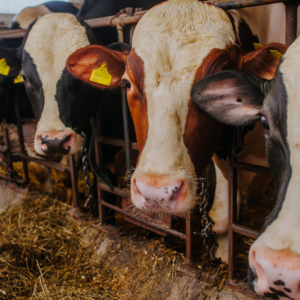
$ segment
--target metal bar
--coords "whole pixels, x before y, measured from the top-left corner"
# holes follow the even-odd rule
[[[268,176],[271,176],[271,170],[268,168],[255,165],[251,164],[234,161],[232,163],[232,167],[236,169],[252,172],[257,173]]]
[[[6,151],[6,158],[8,166],[11,170],[13,170],[13,166],[11,150],[10,142],[9,137],[9,132],[7,128],[5,127],[3,127],[4,131],[4,136],[7,150]]]
[[[72,204],[73,208],[79,208],[80,206],[79,201],[78,188],[78,177],[75,160],[75,155],[71,155],[69,156],[70,166],[70,171],[72,186]]]
[[[288,2],[284,3],[286,8],[286,45],[290,45],[293,43],[297,36],[297,10],[298,4],[294,1],[290,2]]]
[[[102,136],[99,136],[97,140],[97,142],[101,142],[102,144],[106,144],[116,146],[125,147],[125,141],[120,139],[116,139]],[[138,146],[137,143],[133,142],[130,142],[131,146],[131,149],[138,150]]]
[[[193,259],[193,225],[190,214],[185,218],[186,222],[186,235],[185,233],[186,239],[186,258],[189,262],[190,261]]]
[[[36,124],[37,123],[36,119],[26,118],[20,118],[20,122],[23,123],[32,123]]]
[[[137,215],[133,215],[133,214],[125,210],[113,205],[108,203],[104,201],[102,201],[102,205],[103,205],[116,211],[134,220],[136,220],[153,228],[155,228],[177,237],[184,239],[186,239],[186,235],[184,234],[171,229],[157,224],[147,220]]]
[[[236,234],[233,230],[233,224],[237,224],[237,169],[233,168],[233,163],[235,159],[234,156],[234,151],[233,151],[235,143],[235,138],[236,134],[234,134],[233,141],[231,149],[229,156],[228,181],[228,259],[229,271],[228,269],[229,283],[235,279],[236,269]]]
[[[123,124],[124,133],[125,147],[125,155],[126,167],[126,171],[130,171],[131,165],[130,146],[129,128],[128,115],[127,103],[126,92],[124,88],[122,88],[122,104]],[[124,42],[124,37],[123,28],[121,25],[117,25],[118,37],[118,41],[120,42]]]
[[[28,161],[32,161],[39,164],[43,165],[61,172],[70,172],[70,167],[62,165],[58,163],[44,159],[35,157],[28,156],[28,155],[23,153],[19,153],[19,155],[22,159],[23,160]]]
[[[130,190],[125,188],[123,189],[117,187],[113,187],[113,191],[111,191],[109,187],[105,184],[101,182],[100,181],[99,185],[101,189],[116,195],[121,197],[124,198],[128,199],[130,196]]]
[[[221,3],[218,3],[215,5],[225,10],[235,9],[249,7],[265,5],[276,3],[287,2],[292,1],[290,0],[244,0],[240,1],[233,1]]]
[[[234,224],[232,224],[232,228],[233,232],[249,237],[255,239],[257,239],[259,235],[259,232],[245,227],[240,225]]]
[[[21,151],[20,156],[22,160],[24,176],[25,176],[25,182],[26,184],[29,183],[29,175],[28,170],[27,159],[25,158],[26,154],[22,126],[20,122],[20,110],[19,106],[20,90],[20,86],[17,85],[16,87],[15,98],[14,97],[15,110],[16,118],[17,128],[19,139],[20,149]]]
[[[13,180],[9,177],[0,173],[0,178],[8,181],[11,181],[21,184],[21,185],[26,184],[26,181],[21,179],[13,179]]]
[[[101,167],[102,161],[102,147],[100,142],[99,142],[101,134],[101,126],[100,117],[101,105],[98,105],[97,112],[95,116],[95,121],[92,121],[92,125],[95,133],[95,157],[98,167]],[[102,204],[102,198],[101,183],[98,177],[97,178],[97,187],[98,203],[99,219],[99,223],[104,225],[105,221],[105,208]],[[106,186],[105,184],[102,185]]]

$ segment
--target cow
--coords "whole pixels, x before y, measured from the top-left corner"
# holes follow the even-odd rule
[[[270,49],[284,53],[287,47],[279,44],[272,44],[247,54],[239,47],[233,24],[225,11],[211,4],[190,0],[169,0],[149,10],[138,23],[133,36],[133,48],[129,54],[118,53],[100,46],[88,46],[75,52],[67,59],[67,68],[73,76],[102,90],[123,85],[127,90],[128,102],[135,128],[139,150],[138,162],[131,179],[131,200],[136,209],[147,213],[160,212],[177,215],[183,215],[195,207],[198,201],[199,189],[198,180],[217,148],[221,148],[214,158],[220,173],[225,173],[224,167],[227,154],[226,140],[230,138],[230,129],[197,108],[190,97],[192,85],[205,76],[227,69],[239,69],[251,74],[269,79],[273,78],[279,60],[270,54]],[[104,63],[112,79],[109,86],[90,81],[92,72],[100,68]],[[227,218],[226,211],[215,217],[217,232],[223,236],[227,231]],[[253,149],[249,159],[264,162],[264,148],[260,149]],[[226,236],[224,246],[220,248],[219,254],[226,262]],[[261,137],[263,131],[258,127],[247,134]],[[222,185],[223,189],[227,190],[227,186]]]
[[[249,264],[248,281],[253,290],[258,294],[271,297],[275,299],[300,299],[299,287],[300,277],[300,263],[299,205],[298,201],[299,193],[299,177],[300,163],[299,154],[300,136],[299,132],[300,96],[299,82],[300,66],[300,38],[298,37],[283,56],[277,68],[275,78],[271,80],[261,78],[235,70],[226,71],[211,75],[197,82],[192,89],[192,98],[198,107],[219,121],[229,125],[240,126],[246,126],[260,120],[265,132],[266,146],[266,153],[274,181],[274,208],[266,220],[258,239],[252,245],[249,252]]]

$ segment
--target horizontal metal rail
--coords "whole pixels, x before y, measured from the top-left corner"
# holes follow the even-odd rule
[[[102,200],[101,203],[102,205],[114,210],[130,218],[146,225],[150,228],[148,229],[154,228],[158,230],[160,230],[167,233],[180,238],[182,239],[186,239],[186,235],[182,233],[176,231],[166,227],[159,225],[158,224],[151,221],[149,221],[137,215],[135,215],[131,213],[124,209],[122,209],[118,207],[108,203]]]
[[[106,144],[116,146],[125,147],[125,141],[120,139],[109,138],[107,137],[101,136],[97,138],[97,141],[103,143],[101,144]],[[131,149],[138,150],[138,146],[136,142],[131,142]]]
[[[260,174],[268,176],[272,176],[270,168],[268,168],[256,165],[245,163],[233,161],[232,166],[233,168],[246,171]]]
[[[245,236],[256,239],[259,236],[259,232],[243,226],[236,224],[232,224],[232,228],[233,232],[244,235]]]
[[[121,26],[136,24],[142,17],[147,11],[139,11],[134,13],[132,17],[122,13],[119,17],[109,16],[105,17],[86,20],[85,21],[89,26],[93,28],[98,27]],[[221,3],[216,3],[215,5],[225,10],[236,9],[256,6],[272,4],[277,3],[282,3],[295,2],[292,0],[241,0],[239,1],[233,1]],[[21,38],[25,36],[26,29],[18,29],[16,30],[10,30],[0,31],[0,38]]]

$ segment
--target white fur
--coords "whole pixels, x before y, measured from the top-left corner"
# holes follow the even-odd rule
[[[195,0],[170,0],[149,10],[138,23],[133,38],[133,46],[138,56],[144,61],[145,85],[145,91],[147,99],[148,117],[149,128],[147,141],[141,155],[138,167],[133,176],[151,171],[160,174],[180,174],[189,178],[196,178],[195,169],[183,141],[188,110],[188,104],[190,97],[190,93],[197,69],[212,49],[216,48],[223,49],[235,42],[236,37],[229,19],[224,11],[214,6],[199,2]],[[192,206],[196,197],[196,183],[189,179],[189,202]]]
[[[76,17],[70,14],[60,13],[49,14],[39,18],[31,30],[28,37],[24,48],[30,55],[35,65],[41,81],[44,94],[44,108],[37,127],[37,133],[49,131],[61,131],[68,130],[69,133],[74,131],[70,128],[66,128],[59,118],[59,112],[57,102],[55,99],[57,83],[61,77],[63,71],[65,67],[67,58],[77,50],[90,44],[89,43],[85,29],[78,21]],[[44,154],[37,144],[37,140],[35,138],[35,151],[42,155]]]
[[[283,79],[286,89],[288,101],[287,108],[287,139],[290,152],[290,163],[292,170],[292,174],[281,210],[277,218],[269,225],[265,231],[252,246],[251,249],[258,247],[267,247],[276,250],[280,250],[289,249],[296,254],[300,255],[300,207],[299,203],[300,187],[300,126],[299,122],[300,110],[300,87],[299,83],[300,77],[300,38],[298,37],[294,43],[289,47],[286,53],[283,57],[284,60],[279,70],[283,75]]]

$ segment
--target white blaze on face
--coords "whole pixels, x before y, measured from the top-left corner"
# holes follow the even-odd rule
[[[183,141],[188,110],[191,88],[195,78],[196,72],[203,60],[213,48],[225,49],[229,45],[235,42],[235,34],[231,23],[226,13],[215,6],[193,0],[170,0],[154,7],[145,14],[136,27],[133,38],[133,47],[139,57],[144,61],[145,91],[147,103],[149,130],[146,143],[141,155],[134,177],[139,173],[152,172],[160,174],[180,174],[196,178],[195,169]],[[196,185],[190,186],[193,191],[191,197],[195,197]]]
[[[85,29],[78,21],[76,17],[70,14],[60,13],[56,13],[43,16],[39,18],[31,30],[25,44],[24,50],[28,52],[32,59],[35,65],[41,82],[44,95],[44,106],[42,114],[37,127],[37,135],[39,132],[73,130],[70,128],[66,128],[59,118],[59,111],[57,102],[55,99],[57,83],[60,79],[65,68],[67,58],[77,50],[90,44],[89,43]],[[36,151],[40,153],[39,147],[35,147]]]
[[[281,210],[278,216],[268,227],[253,245],[252,247],[267,247],[276,250],[280,250],[289,249],[296,254],[300,255],[300,204],[299,200],[300,190],[300,123],[299,121],[300,111],[300,39],[299,37],[288,49],[286,53],[283,57],[284,60],[279,69],[283,76],[283,80],[287,94],[287,140],[290,152],[290,162],[292,174]]]

